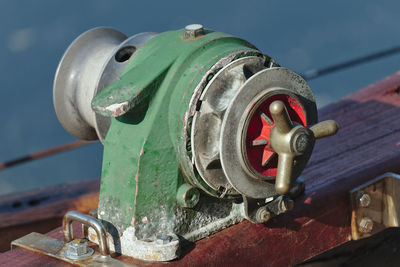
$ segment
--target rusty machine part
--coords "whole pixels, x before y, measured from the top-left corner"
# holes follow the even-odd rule
[[[54,105],[61,123],[73,135],[88,140],[99,138],[104,141],[103,171],[98,210],[95,216],[104,227],[108,246],[111,251],[145,260],[168,261],[179,256],[180,240],[197,241],[246,218],[255,223],[265,223],[271,218],[293,208],[294,198],[304,191],[304,183],[298,178],[309,160],[316,139],[335,134],[339,126],[333,121],[317,122],[317,110],[313,93],[302,77],[278,64],[246,41],[230,35],[205,29],[200,24],[192,24],[184,29],[157,34],[149,33],[139,34],[127,39],[123,34],[109,28],[99,28],[89,31],[77,38],[64,55],[57,71],[54,86]],[[90,240],[104,245],[104,240],[90,228],[87,235]]]

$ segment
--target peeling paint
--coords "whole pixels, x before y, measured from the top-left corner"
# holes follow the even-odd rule
[[[129,102],[127,101],[123,101],[125,102],[117,103],[113,104],[108,106],[104,108],[103,107],[99,107],[100,110],[105,111],[105,110],[111,112],[111,114],[113,117],[117,117],[122,115],[126,113],[129,109]]]
[[[139,191],[139,187],[140,167],[140,157],[143,155],[144,151],[144,146],[146,142],[144,142],[138,156],[137,165],[137,172],[135,176],[135,180],[136,184],[135,187],[135,194],[133,210],[133,217],[131,221],[131,226],[135,227],[136,214],[137,198]]]

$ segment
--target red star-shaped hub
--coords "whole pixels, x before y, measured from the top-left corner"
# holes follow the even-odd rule
[[[285,105],[290,117],[293,122],[306,126],[305,112],[299,101],[295,97],[284,94],[277,94],[267,99],[259,105],[253,107],[254,111],[248,125],[246,136],[246,149],[247,159],[253,169],[263,176],[270,177],[276,177],[278,159],[277,154],[270,148],[270,134],[271,128],[275,125],[269,111],[269,107],[272,102],[278,100],[282,101]]]

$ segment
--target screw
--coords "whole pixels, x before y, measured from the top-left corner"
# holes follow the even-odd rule
[[[370,233],[372,231],[373,227],[373,222],[370,218],[366,217],[365,217],[363,218],[362,218],[359,224],[360,231],[364,233]]]
[[[204,35],[204,29],[202,25],[200,24],[190,24],[185,27],[185,34],[186,38],[193,39],[198,37],[202,35]]]
[[[371,201],[371,196],[370,198],[369,194],[365,193],[360,193],[357,197],[359,206],[363,207],[364,208],[368,207],[370,205]]]
[[[262,207],[258,209],[256,213],[256,221],[259,223],[265,223],[271,218],[271,214],[270,213],[265,207]]]
[[[164,245],[170,243],[172,240],[172,236],[164,234],[158,234],[156,237],[156,243],[159,244]]]

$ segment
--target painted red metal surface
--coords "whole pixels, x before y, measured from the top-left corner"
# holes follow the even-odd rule
[[[283,94],[276,94],[278,95],[271,96],[259,105],[253,107],[253,114],[249,122],[246,135],[246,151],[249,162],[253,169],[262,175],[267,176],[276,176],[278,160],[277,154],[271,149],[269,141],[271,128],[275,125],[270,114],[269,107],[271,103],[278,100],[283,102],[285,105],[289,115],[292,121],[302,125],[306,127],[306,118],[304,109],[296,97]]]
[[[282,216],[278,216],[265,225],[255,224],[246,221],[222,231],[185,248],[181,259],[167,263],[146,263],[122,256],[118,259],[131,263],[144,266],[163,266],[167,265],[190,266],[293,266],[350,240],[350,217],[349,190],[385,172],[400,172],[400,72],[324,108],[320,113],[320,120],[333,119],[339,123],[340,129],[336,136],[317,141],[311,161],[302,176],[306,183],[306,193],[296,201],[294,210]],[[14,264],[13,258],[28,254],[17,248],[17,250],[0,254],[0,262]],[[24,266],[28,266],[40,256],[25,256]],[[63,238],[59,229],[52,232],[51,235]],[[45,262],[53,261],[47,258]]]

